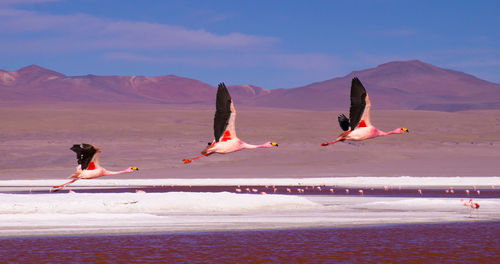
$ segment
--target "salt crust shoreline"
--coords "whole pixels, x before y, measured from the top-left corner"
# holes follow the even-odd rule
[[[263,186],[268,185],[298,186],[307,185],[334,185],[350,187],[365,186],[373,187],[388,186],[397,186],[410,188],[415,187],[439,187],[443,186],[464,187],[482,186],[490,188],[500,187],[500,177],[422,177],[403,176],[399,177],[335,177],[313,178],[221,178],[199,179],[111,179],[81,180],[71,185],[75,187],[81,187],[104,186],[108,187],[117,186],[159,186],[163,185],[184,186],[224,186],[247,185]],[[61,184],[65,179],[47,179],[45,180],[0,180],[0,187],[18,187],[51,186]]]

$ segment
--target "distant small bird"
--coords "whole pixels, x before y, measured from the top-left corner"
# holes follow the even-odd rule
[[[84,143],[80,145],[76,144],[69,148],[76,153],[77,157],[78,166],[76,168],[76,172],[67,178],[74,178],[68,182],[58,186],[54,186],[51,192],[55,192],[60,190],[72,183],[80,179],[92,179],[104,176],[121,174],[126,173],[130,173],[139,169],[136,167],[130,167],[122,171],[109,171],[99,165],[99,158],[101,151],[101,149],[89,144]]]
[[[219,83],[216,99],[216,111],[214,121],[214,135],[215,139],[202,151],[202,155],[200,156],[189,159],[182,159],[185,164],[189,163],[204,156],[208,156],[214,153],[225,154],[245,149],[267,148],[278,147],[278,143],[270,141],[260,145],[253,145],[245,143],[236,136],[236,125],[235,127],[236,111],[234,105],[227,88],[224,83]]]
[[[344,140],[359,141],[368,139],[380,136],[384,136],[394,134],[399,134],[410,131],[406,128],[398,128],[388,132],[386,132],[379,130],[372,125],[370,121],[370,112],[371,104],[367,92],[359,79],[356,77],[352,79],[350,96],[351,102],[349,117],[348,119],[343,113],[337,117],[341,128],[344,132],[338,136],[336,140],[329,142],[325,142],[320,145],[327,146]]]

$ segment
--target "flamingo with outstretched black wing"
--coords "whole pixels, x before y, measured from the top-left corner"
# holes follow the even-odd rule
[[[345,140],[359,141],[381,136],[385,136],[393,134],[401,134],[410,131],[406,128],[399,128],[386,132],[379,130],[371,124],[370,117],[370,113],[371,103],[367,92],[360,80],[356,77],[352,79],[350,96],[351,102],[349,118],[342,114],[338,116],[339,125],[344,132],[338,136],[336,140],[329,142],[325,142],[320,145],[327,146]]]
[[[53,186],[52,192],[58,191],[62,189],[68,185],[80,179],[92,179],[104,176],[121,174],[126,173],[130,173],[139,169],[136,167],[130,167],[124,170],[120,171],[110,171],[100,166],[99,162],[99,158],[101,151],[101,149],[90,144],[80,144],[82,145],[77,144],[73,145],[70,149],[76,153],[78,165],[74,174],[68,177],[73,179],[68,182],[58,186]]]
[[[185,164],[190,163],[194,160],[216,153],[225,154],[245,149],[268,148],[277,147],[278,143],[269,141],[260,145],[254,145],[246,143],[239,139],[236,135],[236,125],[235,127],[236,112],[233,101],[224,83],[219,83],[216,98],[216,110],[214,120],[214,140],[202,151],[202,155],[189,159],[182,159]]]

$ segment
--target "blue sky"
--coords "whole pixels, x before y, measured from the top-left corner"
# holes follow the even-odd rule
[[[344,75],[354,70],[370,68],[389,61],[417,59],[437,66],[466,72],[489,81],[500,83],[500,1],[393,1],[389,0],[357,1],[259,1],[232,1],[86,0],[0,0],[0,69],[15,70],[28,65],[35,64],[69,75],[135,75],[156,76],[173,74],[196,79],[215,85],[221,81],[231,84],[251,84],[270,89],[296,87]]]

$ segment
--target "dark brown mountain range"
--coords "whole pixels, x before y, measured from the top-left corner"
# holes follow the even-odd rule
[[[455,111],[473,109],[500,109],[500,84],[488,82],[462,72],[440,68],[420,61],[389,62],[370,69],[355,71],[345,76],[310,84],[302,87],[270,90],[250,85],[227,85],[237,105],[243,105],[318,110],[343,109],[347,110],[349,105],[349,92],[350,80],[357,75],[365,86],[370,96],[374,109],[414,109],[448,111]],[[154,77],[134,76],[69,76],[34,65],[14,71],[0,70],[0,102],[87,102],[161,103],[178,104],[204,104],[211,103],[215,100],[216,87],[193,79],[171,75]]]

